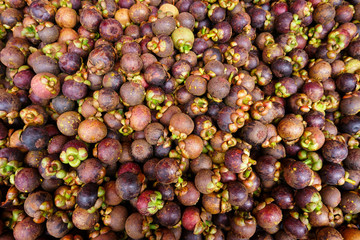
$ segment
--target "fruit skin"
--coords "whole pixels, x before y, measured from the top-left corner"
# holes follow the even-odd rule
[[[99,24],[100,35],[106,40],[114,42],[119,41],[123,33],[122,25],[117,20],[113,19],[107,19],[103,21],[102,21],[100,25]]]
[[[99,220],[100,215],[98,211],[93,212],[95,213],[90,213],[86,210],[79,207],[76,207],[73,213],[72,217],[72,221],[74,225],[74,226],[81,230],[89,230],[93,228],[94,226]]]
[[[81,140],[88,143],[96,143],[102,140],[102,139],[106,137],[107,132],[107,128],[105,124],[100,121],[96,119],[86,119],[79,124],[78,130],[78,134]]]
[[[167,202],[161,210],[156,213],[156,216],[159,221],[160,224],[164,226],[173,226],[177,224],[181,219],[181,210],[179,205],[174,202]]]
[[[87,183],[89,184],[86,184],[81,188],[77,194],[77,199],[76,199],[78,206],[87,210],[94,206],[96,201],[98,198],[98,187],[96,184],[92,183]]]
[[[279,224],[282,220],[282,214],[281,210],[277,205],[273,203],[269,203],[269,204],[264,203],[259,205],[258,206],[255,211],[256,211],[255,216],[257,220],[258,225],[266,229],[271,228]]]
[[[139,213],[135,213],[137,212],[133,213],[126,219],[125,226],[125,230],[127,234],[131,237],[135,239],[140,239],[144,237],[142,226],[143,226],[144,217]]]
[[[360,231],[358,229],[354,228],[345,228],[345,229],[341,231],[341,234],[344,239],[349,240],[353,240],[357,239],[360,235]]]
[[[54,237],[58,237],[58,238],[62,237],[68,233],[71,229],[73,226],[73,225],[70,220],[69,217],[66,212],[60,211],[58,211],[47,220],[46,224],[46,228],[50,235]]]
[[[5,65],[10,68],[18,68],[24,64],[25,57],[21,51],[15,47],[6,47],[2,49],[0,53],[1,62]]]
[[[326,141],[322,149],[322,153],[325,159],[326,160],[333,163],[340,163],[347,158],[348,154],[348,148],[347,148],[345,143],[340,141],[334,140],[329,140],[327,141]]]
[[[306,226],[306,220],[305,221],[301,215],[297,212],[291,212],[289,216],[284,219],[283,223],[285,232],[292,236],[297,238],[301,238],[305,236],[307,234],[310,227],[307,226],[308,224],[308,222]]]
[[[228,200],[231,205],[236,206],[242,206],[246,201],[248,197],[248,192],[245,186],[240,182],[236,181],[231,181],[233,182],[228,183],[228,193],[229,195]]]
[[[118,177],[116,181],[116,189],[117,193],[122,199],[127,200],[133,199],[139,195],[141,190],[141,184],[139,179],[138,176],[130,172],[126,172],[118,176]]]
[[[88,58],[87,65],[89,69],[90,73],[92,73],[98,75],[103,75],[107,73],[113,68],[116,55],[115,50],[112,46],[108,45],[101,45],[92,51],[91,51]]]
[[[135,131],[143,131],[147,125],[151,122],[151,117],[150,109],[147,107],[143,105],[139,105],[135,106],[131,109],[130,124],[129,124],[131,128]]]
[[[118,140],[109,138],[105,138],[96,144],[93,150],[93,155],[99,159],[101,161],[106,164],[110,165],[114,164],[121,159],[122,147],[121,143]]]
[[[293,114],[289,114],[291,115],[288,115],[280,121],[277,127],[277,130],[280,137],[285,141],[291,143],[295,141],[301,137],[304,131],[304,127],[303,124],[300,119]]]
[[[180,27],[176,29],[175,29],[172,34],[171,36],[174,43],[175,48],[179,50],[180,52],[184,53],[188,53],[191,49],[194,42],[194,35],[191,30],[185,27]]]
[[[194,231],[199,222],[201,221],[200,216],[200,211],[198,208],[194,207],[189,207],[185,209],[183,214],[182,217],[182,225],[186,230],[190,231]]]
[[[312,172],[308,166],[304,163],[299,161],[292,161],[292,162],[288,164],[289,165],[285,167],[284,172],[284,176],[286,183],[290,186],[295,189],[301,189],[309,185],[312,179]]]
[[[76,172],[77,170],[77,176],[81,182],[85,183],[90,183],[90,182],[94,183],[98,183],[102,182],[106,174],[106,169],[104,165],[98,159],[94,158],[89,158],[81,162],[81,164],[77,167]]]
[[[35,239],[41,235],[44,229],[44,227],[42,224],[38,224],[33,221],[31,217],[26,217],[26,218],[17,224],[14,229],[14,237],[16,240],[20,240],[20,239],[24,240],[28,240]]]
[[[317,231],[317,239],[322,240],[334,238],[332,239],[342,239],[343,237],[335,228],[329,227],[324,227],[326,228],[322,228],[318,233]]]
[[[251,160],[247,153],[242,150],[238,148],[230,148],[225,154],[225,166],[231,171],[235,173],[241,173],[245,171],[251,164]]]
[[[41,185],[41,177],[37,169],[33,168],[24,168],[22,169],[16,173],[15,177],[14,184],[17,189],[22,192],[31,192]]]
[[[81,116],[78,112],[72,111],[67,111],[63,113],[57,118],[57,126],[59,130],[63,135],[68,136],[74,136],[77,134],[79,125],[81,122]]]
[[[164,184],[169,184],[177,182],[179,177],[181,176],[181,171],[178,163],[175,159],[169,158],[164,158],[157,163],[155,167],[157,181]]]
[[[29,150],[31,151],[36,150],[40,150],[44,149],[47,145],[49,140],[49,136],[47,132],[44,128],[36,126],[28,126],[23,131],[21,135],[21,141],[24,146]]]

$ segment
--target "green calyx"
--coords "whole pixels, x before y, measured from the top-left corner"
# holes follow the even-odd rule
[[[316,110],[317,111],[322,112],[324,113],[326,109],[326,104],[321,100],[318,101],[313,103],[312,105],[312,109]]]
[[[54,214],[57,216],[61,218],[62,222],[67,224],[68,229],[72,229],[74,225],[72,223],[70,219],[71,215],[71,213],[67,213],[63,211],[58,211]]]
[[[216,171],[214,175],[211,176],[211,183],[210,181],[207,185],[207,190],[209,193],[213,192],[217,192],[221,189],[222,189],[224,185],[221,181],[221,176],[219,171]]]
[[[27,193],[22,193],[17,190],[15,186],[11,186],[8,190],[6,194],[6,201],[4,202],[12,202],[10,203],[14,206],[17,206],[22,205],[27,197]],[[14,183],[10,183],[13,185],[14,185]]]
[[[290,95],[287,91],[286,87],[284,86],[279,82],[275,84],[275,94],[279,97],[286,98],[290,97]]]
[[[199,221],[195,226],[194,231],[193,233],[197,235],[198,235],[204,232],[207,226],[206,224],[201,221]]]
[[[54,199],[55,206],[57,207],[61,207],[65,206],[65,199],[64,197],[60,195],[56,195]]]
[[[241,163],[239,163],[239,173],[244,173],[251,165],[256,164],[256,161],[252,160],[247,154],[243,153],[241,156]]]
[[[64,81],[67,81],[72,80],[79,83],[82,83],[88,86],[91,86],[91,82],[89,80],[85,79],[82,73],[80,72],[77,73],[73,75],[70,75],[65,78]]]
[[[269,30],[266,28],[271,27],[272,27],[272,25],[274,21],[274,16],[269,12],[267,12],[265,16],[266,19],[264,23],[265,30]],[[262,0],[259,2],[263,2],[268,0]]]
[[[21,110],[19,114],[22,119],[26,125],[41,125],[44,123],[44,119],[43,115],[39,113],[36,109],[26,108],[25,108]]]
[[[84,148],[78,148],[78,149],[74,147],[69,147],[64,151],[62,151],[60,155],[60,159],[64,164],[68,164],[72,167],[78,167],[83,160],[87,159],[88,155],[88,153],[86,149]]]
[[[36,27],[33,25],[31,25],[27,27],[22,30],[21,35],[29,38],[34,38],[38,40],[40,39],[37,32]],[[6,28],[5,25],[4,27]]]
[[[61,7],[65,7],[72,8],[72,4],[71,1],[67,0],[60,0],[60,5]]]
[[[314,171],[318,171],[322,168],[323,164],[323,162],[319,155],[315,152],[309,152],[305,150],[300,150],[298,153],[298,158],[311,168]]]
[[[67,172],[66,176],[63,179],[65,184],[70,186],[77,185],[81,185],[82,183],[78,176],[77,175],[76,171],[69,171],[71,172]]]
[[[96,195],[100,198],[105,196],[105,191],[104,187],[100,186],[98,189],[98,194]]]
[[[16,172],[22,165],[22,163],[15,160],[8,162],[7,161],[5,158],[0,158],[0,176],[5,178],[10,176]]]
[[[314,10],[314,8],[311,2],[306,2],[306,5],[303,11],[305,17],[307,17],[311,15]]]
[[[309,45],[311,45],[316,48],[318,48],[321,44],[321,40],[316,38],[311,38],[309,41]]]
[[[233,133],[237,131],[239,129],[243,127],[245,123],[245,121],[249,119],[249,114],[240,109],[237,109],[235,113],[231,114],[231,116],[230,116],[233,123],[231,123],[228,125],[229,131]]]
[[[216,127],[215,128],[210,120],[206,120],[202,125],[202,129],[203,128],[200,133],[200,137],[204,139],[204,140],[208,140],[212,138],[214,138],[213,137],[217,130]]]
[[[53,160],[48,157],[46,157],[42,159],[41,163],[41,167],[44,168],[46,176],[55,176],[60,179],[64,178],[66,175],[66,171],[64,170],[62,165],[60,161],[58,160]]]
[[[151,41],[147,44],[147,48],[152,51],[155,51],[158,46],[159,45],[155,42]]]
[[[52,204],[48,201],[46,201],[42,203],[39,207],[40,210],[48,212],[51,212],[52,208]]]
[[[213,147],[209,144],[206,144],[203,148],[202,153],[205,153],[214,152],[214,151]]]
[[[229,47],[224,54],[225,57],[229,65],[230,64],[236,63],[241,60],[241,55],[239,53],[235,53],[235,49],[230,47]]]
[[[345,47],[345,42],[347,38],[347,36],[346,36],[340,32],[335,30],[336,31],[331,32],[328,37],[328,46],[334,46],[338,47],[342,49]],[[336,50],[334,49],[327,49],[330,50]]]
[[[236,104],[240,107],[248,107],[243,111],[248,111],[251,105],[253,104],[252,97],[245,89],[242,89],[237,92],[237,99]]]
[[[295,31],[299,30],[301,24],[301,20],[300,20],[298,15],[296,14],[293,15],[293,20],[290,24],[290,30]]]
[[[314,151],[318,150],[319,146],[319,145],[313,137],[312,132],[308,131],[305,131],[302,136],[300,140],[300,145],[306,150],[310,151]]]
[[[145,236],[146,237],[150,239],[149,237],[151,236],[152,232],[153,232],[159,228],[159,225],[153,222],[153,218],[151,217],[145,217],[145,219],[143,221],[142,232]]]
[[[191,110],[192,110],[194,114],[205,113],[208,109],[208,101],[204,98],[195,98],[194,101],[195,102],[191,104]]]
[[[227,151],[229,148],[233,147],[237,144],[237,140],[232,136],[232,134],[228,133],[230,134],[226,134],[223,139],[223,143],[221,144],[221,148],[223,151]],[[228,137],[228,135],[231,135],[231,137]]]
[[[0,25],[0,39],[6,38],[5,37],[7,34],[6,30],[3,25]]]
[[[308,37],[310,37],[319,38],[320,36],[320,32],[321,34],[323,30],[323,26],[319,24],[309,29],[308,33]]]
[[[6,227],[12,229],[15,227],[16,223],[22,221],[26,216],[24,210],[16,209],[9,211],[3,213],[3,217],[4,217],[6,221],[4,221]]]
[[[219,4],[211,4],[210,6],[210,3],[207,7],[208,9],[208,13],[207,11],[208,17],[211,17],[213,14],[215,9],[219,7]],[[210,0],[212,1],[214,0]]]
[[[98,198],[93,206],[86,210],[88,211],[86,212],[93,213],[99,209],[101,208],[102,209],[106,209],[106,205],[104,201],[105,190],[103,188],[102,190],[98,190],[98,196],[100,195],[104,195],[101,197],[99,197]]]
[[[132,134],[133,130],[130,126],[126,125],[122,126],[119,130],[119,131],[122,135],[127,136],[131,134]]]
[[[252,172],[253,172],[251,167],[249,167],[249,168],[245,170],[245,171],[241,173],[242,178],[247,179],[249,178]],[[255,162],[256,163],[252,165],[254,165],[257,163]]]
[[[146,92],[146,98],[147,104],[150,109],[156,109],[156,107],[163,103],[165,99],[165,97],[162,93],[161,95],[156,95],[152,90],[150,90]]]
[[[306,204],[306,207],[301,209],[305,212],[307,212],[320,211],[323,205],[321,200],[321,196],[320,193],[316,192],[318,193],[314,193],[311,199],[310,203]]]
[[[78,40],[74,40],[73,43],[76,47],[81,49],[85,51],[87,51],[91,50],[89,43],[89,39],[85,38],[79,38]]]
[[[192,46],[192,43],[191,42],[187,42],[181,43],[183,41],[179,41],[178,43],[180,47],[179,46],[179,51],[183,53],[187,53],[191,50]]]
[[[181,84],[189,77],[190,73],[190,72],[185,71],[181,73],[180,76],[177,76],[179,77],[175,79],[176,81],[179,85]]]
[[[219,3],[220,7],[224,8],[230,11],[232,11],[239,2],[239,0],[219,0]]]
[[[259,85],[263,85],[262,86],[266,84],[266,79],[262,76],[262,72],[257,70],[258,69],[253,69],[251,72],[251,76],[253,76],[257,79],[255,80]]]
[[[69,188],[62,188],[60,192],[56,195],[54,199],[54,203],[56,207],[61,208],[67,205],[67,206],[72,205],[70,206],[75,205],[77,192],[79,188],[76,186]]]
[[[42,48],[43,53],[47,56],[53,58],[57,60],[59,60],[59,58],[64,54],[59,50],[61,50],[61,46],[60,45],[52,44],[48,44]]]
[[[7,119],[7,121],[11,124],[13,123],[15,118],[19,116],[17,115],[20,114],[16,111],[12,111],[8,113],[9,112],[4,111],[0,111],[0,118],[3,119]]]
[[[147,48],[155,53],[157,53],[165,51],[167,49],[167,45],[166,41],[162,40],[158,39],[160,38],[155,37],[151,40],[153,41],[148,42],[147,47]]]
[[[322,99],[326,100],[324,101],[326,105],[326,110],[333,109],[333,108],[337,108],[339,104],[339,102],[334,96],[330,95],[327,96],[322,96],[324,97],[320,100],[324,100]]]
[[[354,73],[360,70],[360,60],[356,59],[351,59],[353,58],[349,59],[345,62],[345,71],[348,73]]]
[[[350,213],[348,213],[344,216],[344,220],[349,223],[351,223],[354,219],[354,215]]]
[[[56,94],[56,90],[55,87],[58,82],[58,81],[57,77],[52,77],[45,75],[43,75],[40,81],[41,81],[42,84],[44,84],[46,89],[53,94]]]
[[[205,39],[211,39],[216,42],[223,39],[224,37],[224,31],[222,29],[218,29],[214,28],[210,30],[209,33],[205,35]]]
[[[285,52],[289,52],[291,51],[298,46],[298,43],[295,35],[294,34],[290,34],[285,46],[284,45],[284,50]]]
[[[154,214],[158,211],[163,208],[164,204],[164,201],[162,200],[162,196],[160,192],[156,191],[155,190],[154,194],[151,194],[150,199],[150,203],[149,201],[147,210],[150,214]]]

